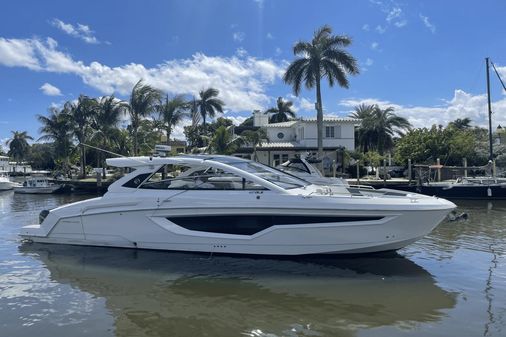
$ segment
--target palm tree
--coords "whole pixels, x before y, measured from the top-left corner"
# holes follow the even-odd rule
[[[265,114],[272,114],[269,119],[269,122],[272,123],[286,122],[291,118],[296,118],[295,113],[291,109],[294,103],[290,101],[283,101],[282,97],[278,97],[277,102],[277,106],[269,109],[265,111]]]
[[[237,148],[241,142],[238,137],[234,139],[232,135],[228,129],[224,126],[219,126],[221,127],[217,128],[212,139],[211,138],[210,147],[213,153],[229,155],[233,153]]]
[[[73,122],[72,130],[80,146],[80,177],[85,179],[86,175],[85,165],[86,167],[86,150],[83,144],[85,144],[90,131],[91,121],[97,109],[97,101],[94,99],[84,95],[80,95],[77,102],[67,102],[64,106],[65,113],[69,114]]]
[[[350,116],[350,117],[362,120],[361,121],[361,125],[356,131],[356,137],[358,144],[358,146],[361,150],[364,153],[368,152],[370,148],[375,146],[372,144],[376,144],[376,138],[374,124],[375,120],[374,115],[376,109],[376,105],[372,105],[360,104]]]
[[[449,123],[449,126],[453,127],[459,130],[465,130],[471,128],[470,122],[471,124],[471,119],[467,117],[462,119],[459,118]]]
[[[301,41],[297,42],[293,48],[294,55],[301,56],[289,65],[284,75],[283,80],[288,84],[292,85],[294,93],[298,96],[303,83],[309,89],[316,87],[317,131],[318,154],[320,158],[323,157],[323,116],[321,92],[321,80],[327,78],[330,88],[337,82],[341,87],[348,88],[349,84],[347,77],[348,74],[354,75],[359,73],[357,63],[353,56],[341,48],[351,45],[351,38],[339,35],[332,35],[332,30],[329,26],[325,25],[315,31],[312,41],[308,42]]]
[[[403,130],[411,130],[411,125],[408,120],[393,113],[394,110],[391,106],[385,109],[381,109],[378,105],[359,105],[351,116],[354,118],[360,118],[362,121],[361,125],[358,131],[358,139],[360,146],[364,153],[373,150],[378,152],[381,156],[387,151],[393,148],[394,143],[392,138],[396,135],[403,135]]]
[[[12,135],[11,139],[7,140],[5,144],[9,146],[9,150],[8,155],[13,157],[14,159],[18,163],[24,159],[30,149],[30,145],[28,144],[27,140],[33,140],[33,138],[27,134],[27,131],[11,131]]]
[[[253,160],[258,161],[257,151],[257,146],[261,144],[262,140],[266,139],[267,137],[266,133],[264,129],[259,129],[255,131],[253,130],[247,130],[243,131],[240,135],[240,138],[242,138],[244,144],[252,145],[253,149]]]
[[[164,128],[165,128],[167,140],[167,144],[171,143],[170,142],[170,138],[172,131],[173,127],[177,126],[187,115],[186,110],[188,109],[189,105],[182,95],[176,95],[171,100],[167,94],[164,99],[159,101],[159,104],[155,107],[159,114],[159,118],[162,122]]]
[[[66,173],[70,165],[70,161],[69,159],[72,148],[71,120],[69,115],[65,113],[65,110],[59,110],[56,108],[50,108],[48,117],[41,115],[37,115],[37,119],[42,125],[39,130],[42,135],[38,140],[46,141],[47,140],[52,141],[54,145],[55,153],[57,159],[62,161],[64,166],[64,170]]]
[[[142,118],[147,116],[155,110],[155,106],[160,97],[160,92],[156,89],[144,83],[140,79],[133,88],[131,94],[129,104],[127,110],[131,119],[131,127],[133,135],[133,151],[134,155],[138,154],[139,143],[138,138],[138,130],[140,126]]]
[[[206,116],[213,118],[217,112],[223,113],[224,102],[220,99],[216,97],[219,95],[219,90],[213,88],[209,88],[199,92],[199,98],[196,102],[196,104],[201,116],[202,116],[204,129],[205,131],[206,121]]]
[[[116,129],[122,113],[123,115],[127,107],[125,102],[118,99],[112,95],[110,96],[105,96],[97,100],[96,112],[93,116],[91,124],[94,131],[92,137],[92,139],[98,142],[101,148],[105,150],[110,148],[111,143],[113,142],[114,132],[113,130]],[[99,150],[97,153],[97,163],[102,163],[103,174],[105,179],[105,163],[102,162],[102,154]]]

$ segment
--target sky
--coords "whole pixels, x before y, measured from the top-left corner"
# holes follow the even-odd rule
[[[226,105],[225,116],[240,124],[255,109],[264,110],[274,106],[277,96],[293,101],[297,115],[303,117],[314,116],[315,89],[302,90],[298,98],[281,79],[287,66],[294,59],[293,46],[297,41],[310,41],[315,30],[325,24],[331,26],[334,34],[349,36],[353,42],[346,50],[356,58],[361,72],[351,77],[349,89],[322,84],[324,115],[348,116],[359,103],[378,104],[382,107],[393,107],[395,113],[406,118],[416,127],[428,127],[468,116],[476,126],[487,126],[486,70],[485,57],[490,58],[506,81],[506,0],[419,1],[373,0],[340,1],[326,0],[229,0],[57,1],[19,0],[2,2],[0,14],[0,140],[3,147],[13,131],[25,131],[36,139],[40,136],[36,114],[46,115],[50,106],[61,106],[65,101],[74,100],[81,94],[96,97],[113,94],[127,100],[134,84],[141,79],[170,95],[181,94],[197,95],[199,91],[209,87],[217,88]],[[496,75],[491,71],[491,91],[494,127],[506,124],[506,96]],[[182,125],[173,132],[176,137],[183,138]]]

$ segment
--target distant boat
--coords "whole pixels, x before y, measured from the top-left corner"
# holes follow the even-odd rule
[[[444,198],[455,199],[472,199],[489,200],[506,199],[506,178],[484,177],[476,177],[472,178],[468,177],[461,177],[455,180],[439,182],[432,182],[424,183],[417,187],[417,192],[428,195],[432,195]]]
[[[56,184],[48,179],[47,177],[30,177],[20,186],[14,187],[14,193],[31,194],[49,194],[54,193],[61,189],[63,185]]]
[[[0,191],[12,190],[15,186],[20,186],[20,184],[10,181],[6,171],[0,171]]]

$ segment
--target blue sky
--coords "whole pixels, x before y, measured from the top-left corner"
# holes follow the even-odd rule
[[[140,78],[170,94],[195,94],[202,89],[210,86],[218,88],[227,106],[226,116],[240,122],[250,115],[253,109],[265,109],[273,106],[278,96],[293,100],[299,116],[314,116],[314,91],[308,90],[294,97],[289,86],[283,84],[281,77],[287,64],[294,59],[292,47],[297,40],[309,40],[316,29],[324,24],[330,25],[335,33],[348,35],[354,40],[348,50],[359,62],[361,73],[350,79],[350,89],[324,86],[323,97],[325,113],[329,115],[348,115],[358,103],[373,103],[394,107],[397,113],[407,118],[417,127],[444,124],[457,118],[470,117],[475,125],[486,125],[485,72],[484,57],[490,56],[506,80],[506,31],[504,24],[506,1],[397,1],[375,0],[341,1],[264,0],[104,1],[18,1],[3,2],[0,19],[0,141],[9,138],[11,130],[25,130],[35,138],[39,137],[35,114],[47,114],[47,108],[76,98],[80,93],[92,96],[111,94],[126,99],[132,87]],[[491,73],[494,124],[506,124],[506,100],[495,75]],[[176,136],[182,136],[182,126],[176,130]]]

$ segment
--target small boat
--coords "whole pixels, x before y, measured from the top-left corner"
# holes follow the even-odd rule
[[[489,177],[460,177],[455,180],[444,181],[440,182],[425,182],[417,186],[417,192],[428,195],[434,195],[440,197],[452,199],[469,199],[492,200],[506,199],[506,178]]]
[[[8,176],[6,171],[0,171],[0,191],[12,190],[15,186],[19,186],[21,185],[17,183],[10,180]]]
[[[140,157],[106,159],[108,165],[123,168],[134,168],[132,172],[113,183],[104,196],[74,203],[39,213],[39,223],[23,227],[20,236],[31,242],[82,245],[237,254],[286,255],[363,253],[397,250],[420,239],[432,231],[457,206],[448,200],[414,194],[369,196],[357,194],[346,186],[325,186],[317,185],[256,162],[229,156],[197,155],[162,158]]]
[[[47,177],[36,177],[33,176],[24,181],[22,185],[14,187],[14,193],[31,194],[49,194],[54,193],[61,189],[63,185],[56,184],[48,179]]]

